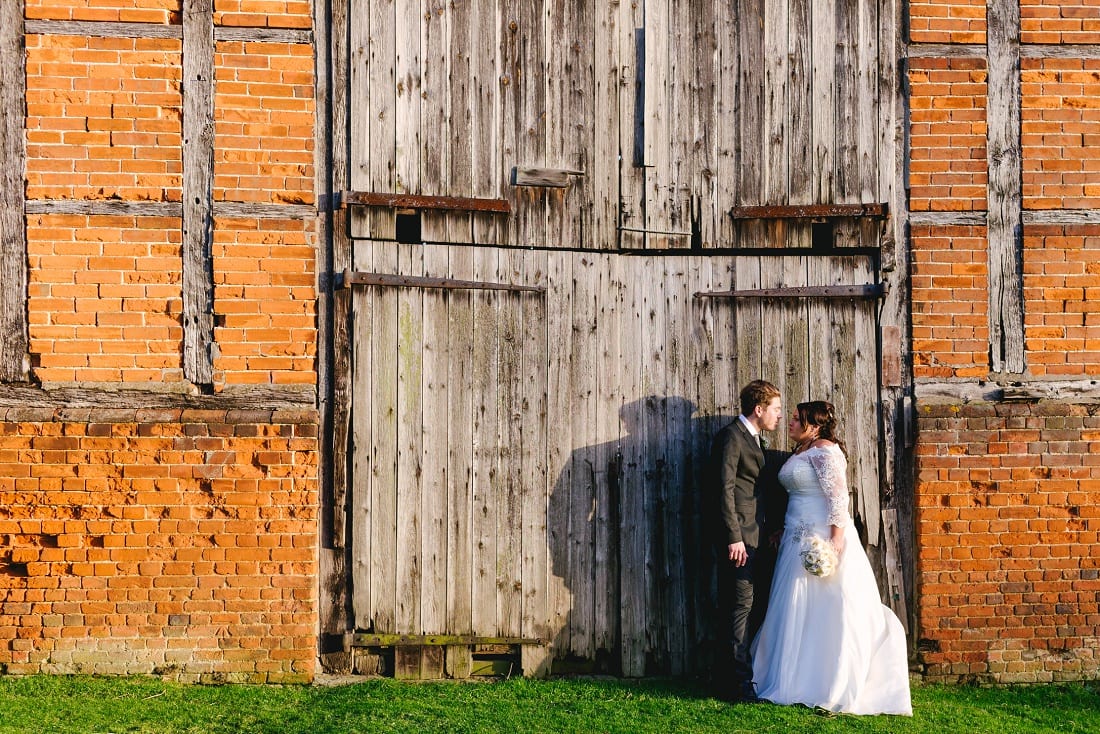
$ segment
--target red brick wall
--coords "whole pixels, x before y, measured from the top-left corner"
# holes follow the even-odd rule
[[[25,14],[28,19],[158,23],[180,22],[181,0],[25,0]]]
[[[985,227],[949,226],[914,226],[912,230],[911,280],[913,369],[916,379],[935,378],[985,377],[988,373],[988,351],[987,250]]]
[[[1100,408],[1094,402],[1075,404],[1072,397],[1026,402],[951,402],[925,396],[917,401],[918,440],[916,445],[917,659],[931,680],[954,681],[969,679],[1026,682],[1095,678],[1100,672],[1100,558],[1095,553],[1100,525]],[[989,373],[988,260],[985,226],[920,224],[911,228],[911,274],[913,372],[919,396],[923,383],[939,383],[962,394],[998,377]],[[1077,380],[1085,387],[1100,376],[1100,224],[1050,225],[1027,223],[1023,229],[1022,266],[1026,372],[1010,379],[1036,389],[1049,380]],[[1021,63],[1022,184],[1025,210],[1097,209],[1100,197],[1100,63],[1086,59],[1024,58]],[[911,60],[911,210],[984,211],[986,178],[984,61],[920,58]],[[1022,42],[1038,44],[1096,43],[1100,32],[1100,1],[1022,0]],[[985,4],[956,2],[911,2],[912,42],[985,43]]]
[[[312,677],[316,655],[317,427],[314,411],[96,410],[27,409],[0,409],[0,667],[10,672],[165,674],[184,680],[303,681]]]
[[[1045,682],[1096,677],[1100,670],[1100,557],[1096,552],[1100,536],[1100,414],[1095,405],[1040,404],[924,404],[919,408],[918,480],[916,498],[916,519],[919,542],[919,657],[930,680],[995,679],[1001,682]]]
[[[986,75],[984,59],[913,59],[910,64],[910,208],[914,211],[946,211],[981,210],[985,208],[986,164],[986,119],[985,115]]]

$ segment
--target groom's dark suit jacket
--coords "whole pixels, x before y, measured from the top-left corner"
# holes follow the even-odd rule
[[[741,420],[737,418],[721,430],[715,437],[712,448],[712,476],[714,539],[721,548],[741,541],[752,548],[767,544],[769,534],[782,529],[787,497],[777,478],[778,470],[790,453],[762,449]]]
[[[757,503],[756,482],[764,463],[764,453],[741,419],[737,418],[721,430],[714,439],[712,450],[713,479],[717,514],[716,541],[719,547],[741,542],[751,547],[759,546],[760,528],[763,518]]]

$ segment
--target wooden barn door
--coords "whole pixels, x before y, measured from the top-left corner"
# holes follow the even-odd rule
[[[523,285],[526,258],[485,249],[451,258],[448,249],[386,243],[358,243],[356,258],[359,270],[348,277],[353,291],[353,382],[351,494],[352,598],[356,631],[374,634],[378,647],[390,647],[403,636],[420,644],[397,645],[395,673],[407,677],[439,677],[445,665],[468,671],[473,642],[507,645],[538,637],[531,611],[545,594],[545,526],[546,346],[544,287]]]

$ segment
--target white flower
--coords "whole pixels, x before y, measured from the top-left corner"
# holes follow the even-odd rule
[[[822,578],[827,577],[836,571],[838,563],[837,554],[832,543],[816,535],[808,535],[803,538],[800,550],[800,554],[804,568],[811,574]]]

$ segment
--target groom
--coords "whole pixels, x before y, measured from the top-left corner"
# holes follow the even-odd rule
[[[752,668],[749,646],[751,639],[750,619],[754,598],[754,576],[758,547],[768,539],[762,536],[764,501],[759,502],[758,479],[764,466],[766,443],[762,442],[761,431],[774,431],[782,416],[780,391],[770,382],[757,380],[745,385],[740,394],[741,415],[718,433],[712,445],[712,511],[717,523],[718,567],[718,613],[717,628],[720,645],[717,650],[716,681],[719,696],[732,701],[755,701],[756,697],[752,684]]]

